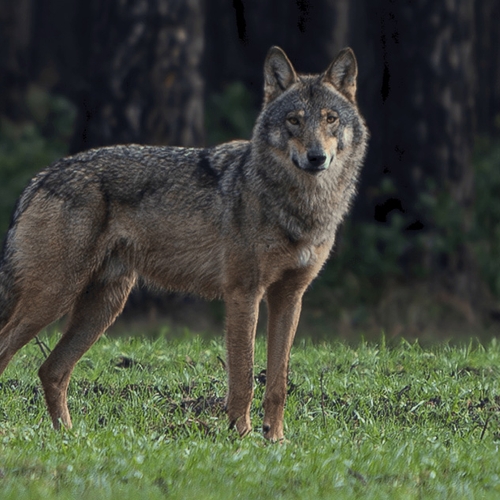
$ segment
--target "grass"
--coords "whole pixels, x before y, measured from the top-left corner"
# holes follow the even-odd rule
[[[461,346],[436,346],[424,349],[417,343],[386,346],[384,342],[351,347],[342,342],[318,345],[302,340],[293,349],[285,427],[288,440],[282,444],[268,444],[261,436],[263,377],[258,375],[265,366],[265,345],[262,339],[257,340],[255,398],[252,417],[256,431],[242,440],[229,431],[222,406],[227,380],[221,360],[224,356],[223,340],[202,340],[197,337],[171,341],[162,336],[153,340],[142,337],[102,338],[77,366],[70,387],[69,398],[74,424],[73,431],[52,431],[35,373],[44,356],[33,342],[18,354],[0,380],[0,497],[4,499],[130,499],[335,498],[385,499],[390,498],[498,498],[500,494],[500,466],[498,455],[500,440],[500,345],[494,339],[486,347],[474,342]],[[44,341],[52,347],[58,338],[51,334]]]

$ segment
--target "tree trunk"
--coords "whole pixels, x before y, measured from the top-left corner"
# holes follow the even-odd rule
[[[20,121],[26,117],[25,94],[30,78],[32,29],[32,6],[30,0],[6,0],[0,11],[0,115],[14,121]]]
[[[266,0],[244,1],[210,0],[210,8],[206,9],[206,29],[207,59],[212,63],[204,69],[209,90],[217,91],[227,83],[241,80],[252,93],[257,103],[262,101],[263,67],[265,55],[271,46],[277,45],[283,48],[298,71],[303,72],[319,72],[325,70],[338,51],[347,44],[348,14],[348,0],[317,0],[313,1],[299,0],[278,0],[270,2]]]
[[[360,46],[360,107],[364,111],[372,134],[361,196],[365,213],[372,209],[372,216],[381,222],[389,224],[393,213],[403,211],[406,222],[405,236],[408,241],[408,252],[414,257],[416,252],[420,253],[420,264],[450,292],[468,301],[474,301],[479,285],[474,263],[466,244],[466,235],[470,228],[470,214],[474,196],[474,176],[471,161],[474,133],[475,68],[474,63],[474,0],[452,0],[445,2],[414,1],[410,3],[381,0],[368,4],[359,0],[353,10],[358,13],[351,27],[355,49]],[[417,248],[424,241],[425,248]]]
[[[203,140],[203,85],[199,67],[203,46],[203,16],[201,0],[137,0],[102,2],[95,0],[89,4],[92,9],[91,14],[90,55],[87,65],[87,73],[90,77],[80,97],[81,110],[72,147],[73,151],[110,144],[131,142],[193,146],[200,145]]]
[[[475,3],[476,29],[476,49],[474,54],[476,61],[477,87],[477,129],[480,134],[487,137],[500,137],[500,27],[499,23],[500,15],[500,2],[496,0],[483,0]]]

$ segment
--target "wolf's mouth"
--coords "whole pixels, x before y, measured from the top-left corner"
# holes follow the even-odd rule
[[[320,165],[312,165],[312,164],[308,162],[303,166],[300,163],[298,159],[294,156],[293,155],[292,160],[295,166],[299,169],[308,173],[312,175],[317,175],[322,172],[326,170],[329,166],[329,163],[326,162]]]

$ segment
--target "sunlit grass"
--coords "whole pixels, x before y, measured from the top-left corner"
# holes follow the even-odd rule
[[[281,444],[268,444],[261,436],[263,384],[256,379],[252,417],[256,431],[242,440],[229,431],[223,409],[226,381],[223,340],[180,339],[102,338],[77,366],[70,386],[69,401],[74,423],[72,431],[53,432],[35,373],[44,356],[34,342],[21,351],[0,379],[0,498],[5,499],[59,499],[214,498],[368,498],[498,498],[500,494],[500,467],[498,458],[500,411],[500,346],[494,341],[484,347],[475,343],[458,347],[442,346],[423,349],[416,343],[387,347],[383,342],[350,347],[342,343],[314,345],[306,341],[297,343],[292,354],[285,431],[288,440]],[[262,339],[257,342],[255,375],[265,367],[265,345]],[[44,340],[51,348],[58,338],[52,336]]]

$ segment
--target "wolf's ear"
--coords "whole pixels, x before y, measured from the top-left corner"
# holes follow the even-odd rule
[[[297,80],[297,75],[292,65],[284,52],[281,48],[274,46],[269,51],[266,58],[264,66],[264,103],[266,104],[275,99]]]
[[[356,91],[357,65],[356,59],[353,51],[349,48],[344,48],[338,55],[326,71],[324,76],[324,80],[332,84],[346,97],[352,102],[355,102]]]

